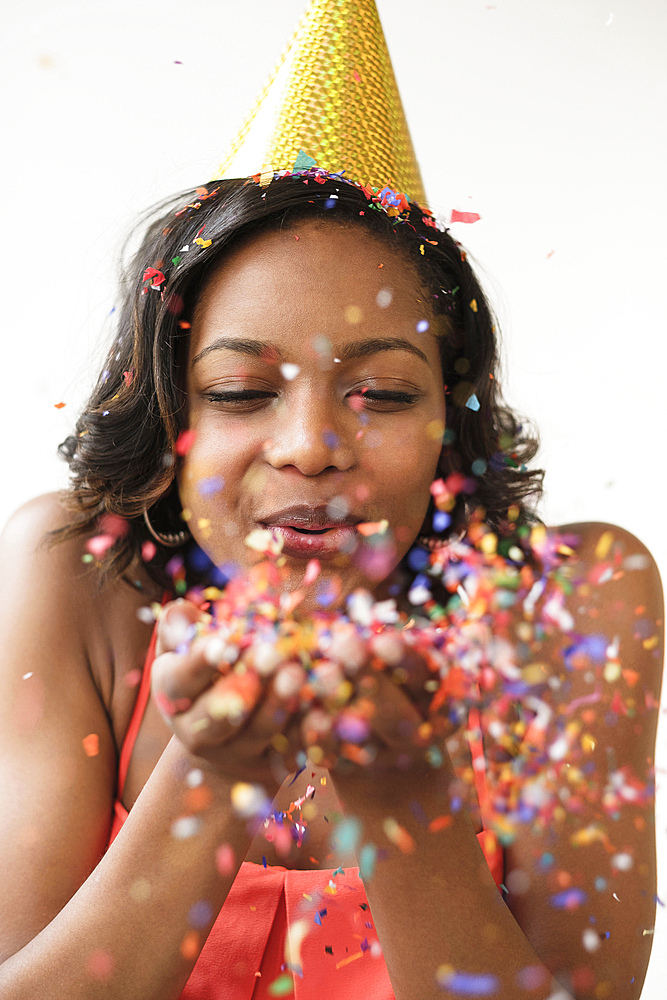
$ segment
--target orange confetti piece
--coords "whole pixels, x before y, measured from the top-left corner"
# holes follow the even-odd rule
[[[385,834],[390,841],[398,847],[404,853],[412,853],[415,848],[415,841],[406,829],[391,817],[387,817],[383,823],[383,827]]]
[[[449,826],[453,823],[453,818],[449,815],[444,815],[435,818],[429,822],[428,826],[429,832],[437,832]]]
[[[185,936],[181,944],[180,950],[182,955],[186,960],[190,960],[196,957],[199,951],[199,935],[194,931],[190,931]]]
[[[91,733],[82,740],[83,749],[88,757],[93,757],[99,755],[99,737],[97,733]]]
[[[356,529],[363,535],[367,537],[377,534],[381,534],[385,532],[388,526],[388,521],[383,519],[382,521],[376,522],[365,522],[356,525]]]
[[[64,402],[60,402],[56,404],[54,404],[55,408],[60,409],[64,408],[66,405],[66,403]]]
[[[340,968],[358,959],[363,957],[363,953],[364,952],[360,951],[349,956],[337,963],[336,968]]]

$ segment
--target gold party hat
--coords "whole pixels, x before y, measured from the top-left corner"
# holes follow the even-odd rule
[[[426,206],[425,194],[385,40],[374,0],[312,0],[293,36],[226,155],[213,179],[248,176],[316,165],[331,173],[343,172],[347,179],[379,189],[387,186]]]

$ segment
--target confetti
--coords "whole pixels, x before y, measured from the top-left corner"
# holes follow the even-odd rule
[[[280,366],[280,371],[284,379],[288,381],[293,381],[301,371],[300,366],[292,363],[285,363]]]
[[[472,212],[463,212],[453,209],[451,213],[450,221],[451,223],[458,222],[469,224],[479,221],[481,217],[478,213]]]
[[[82,740],[82,743],[85,754],[89,757],[96,757],[99,753],[99,735],[96,733],[91,733]]]
[[[196,431],[192,430],[187,430],[180,433],[175,444],[175,450],[177,454],[182,457],[186,455],[192,448],[196,439]]]
[[[404,853],[412,853],[415,848],[415,844],[414,840],[405,828],[399,824],[396,820],[390,817],[386,817],[383,822],[383,829],[388,839]]]

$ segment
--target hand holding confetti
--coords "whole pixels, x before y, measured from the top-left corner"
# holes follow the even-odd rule
[[[261,782],[268,790],[276,788],[278,783],[270,768],[270,756],[276,752],[271,740],[281,733],[289,717],[282,707],[283,700],[277,692],[277,679],[261,673],[252,664],[244,662],[233,669],[232,665],[238,658],[241,649],[225,639],[223,633],[209,629],[210,618],[189,601],[179,600],[164,607],[158,628],[157,655],[153,665],[152,684],[153,696],[164,719],[188,752],[214,766],[216,770],[238,781]]]

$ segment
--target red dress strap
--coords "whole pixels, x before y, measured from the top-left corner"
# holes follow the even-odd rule
[[[491,811],[491,802],[486,773],[486,763],[483,745],[480,713],[478,707],[470,707],[468,717],[468,739],[472,760],[473,776],[479,802],[482,821],[488,821]]]
[[[157,621],[155,622],[142,674],[137,697],[129,724],[121,749],[119,760],[117,786],[117,799],[122,799],[126,777],[137,736],[143,720],[151,689],[151,669],[155,654],[157,639]]]
[[[123,803],[122,798],[127,774],[135,743],[145,712],[150,695],[151,687],[151,669],[155,654],[157,639],[157,620],[150,641],[135,703],[127,730],[120,750],[116,793],[112,823],[109,836],[108,846],[112,843],[128,816],[128,812]],[[162,606],[169,600],[169,594],[165,593],[162,600]]]

